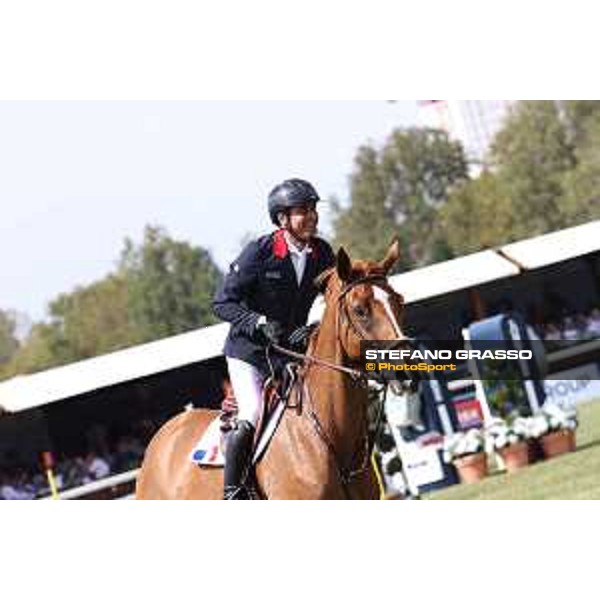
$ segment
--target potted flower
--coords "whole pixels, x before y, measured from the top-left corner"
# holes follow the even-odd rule
[[[575,431],[578,425],[575,409],[569,410],[565,410],[554,404],[548,404],[543,407],[540,416],[545,419],[547,429],[540,439],[544,454],[548,458],[575,450]]]
[[[495,451],[500,455],[508,472],[511,473],[529,464],[529,452],[527,423],[521,418],[516,418],[511,423],[499,418],[495,418],[487,426],[485,430],[485,438],[488,451]]]
[[[482,479],[486,476],[488,471],[487,462],[487,456],[485,452],[484,435],[480,429],[473,428],[465,432],[460,432],[444,437],[443,452],[444,460],[448,463],[452,463],[456,469],[462,483],[471,483]]]

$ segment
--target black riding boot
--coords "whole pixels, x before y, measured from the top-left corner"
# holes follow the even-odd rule
[[[232,500],[236,499],[245,500],[249,499],[247,491],[242,486],[250,461],[250,453],[253,445],[254,427],[250,422],[242,420],[238,422],[237,427],[230,432],[228,437],[225,456],[224,481],[224,500]]]

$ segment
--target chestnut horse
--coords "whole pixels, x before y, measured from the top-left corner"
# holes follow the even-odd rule
[[[367,414],[368,388],[356,384],[348,374],[360,358],[360,339],[391,340],[394,347],[405,342],[400,326],[404,308],[402,296],[396,293],[387,282],[387,274],[400,255],[397,241],[390,246],[382,261],[351,261],[343,248],[338,251],[336,266],[322,274],[317,282],[325,292],[325,311],[319,328],[313,333],[300,375],[291,394],[302,395],[300,408],[287,407],[273,438],[256,466],[255,479],[260,495],[268,499],[379,499],[379,488],[371,460]],[[215,467],[200,467],[191,463],[189,456],[195,444],[218,412],[196,409],[182,413],[167,422],[155,435],[148,448],[137,480],[136,495],[137,499],[221,499],[223,495],[223,470]]]

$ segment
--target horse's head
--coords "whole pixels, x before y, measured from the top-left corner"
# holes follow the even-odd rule
[[[336,265],[321,275],[316,283],[324,290],[327,309],[337,311],[336,321],[337,335],[347,357],[352,360],[357,360],[360,356],[360,340],[389,340],[390,348],[407,344],[407,339],[401,329],[404,313],[404,300],[401,294],[397,293],[387,281],[388,273],[400,256],[398,241],[394,241],[388,249],[386,255],[381,261],[351,260],[343,247],[338,251]]]

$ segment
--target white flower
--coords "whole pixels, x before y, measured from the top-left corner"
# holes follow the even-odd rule
[[[564,409],[555,404],[549,403],[542,408],[540,414],[547,420],[548,429],[553,431],[563,429],[576,429],[578,424],[575,409]]]
[[[483,432],[478,429],[471,429],[466,432],[458,432],[445,437],[443,447],[443,454],[445,462],[450,462],[459,457],[477,453],[484,449],[484,439]]]

